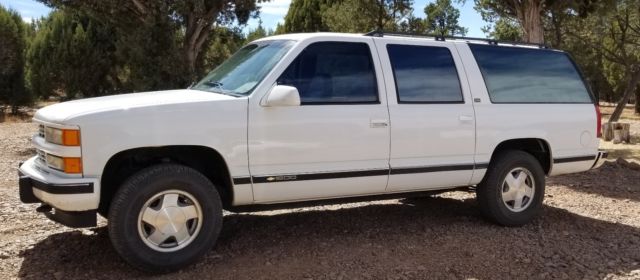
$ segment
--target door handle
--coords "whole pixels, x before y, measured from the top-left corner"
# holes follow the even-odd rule
[[[388,120],[371,120],[370,124],[370,128],[381,128],[389,126],[389,124]]]
[[[469,122],[474,120],[473,116],[465,115],[460,115],[459,118],[460,121],[465,122]]]

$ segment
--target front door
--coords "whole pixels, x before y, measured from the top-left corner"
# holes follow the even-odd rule
[[[351,39],[347,42],[339,38],[332,42],[304,42],[293,52],[296,58],[279,76],[277,84],[297,87],[301,97],[301,106],[287,107],[264,107],[254,103],[249,106],[249,163],[253,182],[254,200],[259,203],[294,201],[356,195],[383,193],[387,185],[390,135],[389,119],[383,81],[372,38],[364,37],[360,39]]]

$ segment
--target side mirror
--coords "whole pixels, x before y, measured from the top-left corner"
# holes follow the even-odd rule
[[[297,106],[301,104],[299,92],[296,87],[281,85],[275,85],[269,93],[267,97],[262,101],[262,106],[267,107]]]

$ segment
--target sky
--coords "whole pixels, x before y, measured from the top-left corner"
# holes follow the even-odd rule
[[[284,17],[287,12],[291,0],[272,0],[269,2],[260,4],[261,8],[260,18],[264,27],[274,29],[278,22],[284,22]],[[34,0],[0,0],[0,5],[11,8],[18,11],[25,21],[30,21],[35,18],[45,16],[50,12],[50,8]],[[487,24],[473,8],[473,1],[466,1],[466,4],[453,4],[461,11],[460,24],[469,29],[467,36],[472,37],[486,37],[481,28]],[[435,0],[414,0],[414,15],[418,17],[425,17],[423,10],[426,5]],[[247,29],[252,29],[258,26],[259,19],[249,21]]]

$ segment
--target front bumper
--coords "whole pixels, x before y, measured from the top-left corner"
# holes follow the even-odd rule
[[[21,164],[18,171],[19,181],[19,190],[20,198],[23,203],[41,203],[46,206],[51,206],[39,209],[49,209],[44,212],[47,217],[66,226],[73,227],[91,227],[96,226],[96,211],[99,200],[99,183],[97,179],[79,178],[62,178],[51,174],[36,165],[34,157]]]
[[[591,168],[591,169],[598,168],[605,162],[608,156],[608,151],[603,150],[599,150],[595,160]]]

